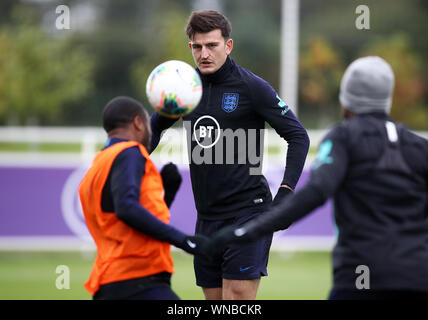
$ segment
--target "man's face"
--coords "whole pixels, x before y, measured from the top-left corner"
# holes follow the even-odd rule
[[[233,40],[229,39],[225,40],[221,33],[221,29],[216,29],[206,33],[195,33],[191,42],[189,43],[195,63],[202,74],[210,74],[215,72],[225,63],[227,56],[231,53],[233,46]]]
[[[146,115],[145,124],[145,131],[143,139],[143,144],[150,153],[151,142],[152,138],[152,134],[150,122],[149,117],[150,116]]]
[[[137,138],[135,139],[139,142],[144,145],[146,149],[150,152],[151,143],[152,135],[151,127],[150,123],[150,119],[147,113],[145,111],[145,115],[142,117],[137,115],[134,119],[135,132]]]

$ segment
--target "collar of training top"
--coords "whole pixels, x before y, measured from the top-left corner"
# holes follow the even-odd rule
[[[198,68],[196,69],[200,76],[203,82],[207,82],[216,83],[221,82],[228,77],[235,63],[234,63],[233,59],[228,56],[225,62],[220,69],[215,72],[211,74],[205,74],[207,75],[202,74]]]
[[[392,120],[389,115],[382,111],[376,111],[372,112],[359,114],[356,116],[363,117],[374,117],[380,119],[384,119],[392,121]]]
[[[103,149],[120,142],[128,141],[129,140],[118,138],[108,138]]]

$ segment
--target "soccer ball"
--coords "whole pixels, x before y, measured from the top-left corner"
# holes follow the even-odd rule
[[[179,118],[191,112],[198,104],[202,95],[202,84],[199,76],[195,69],[185,62],[176,60],[171,60],[161,64],[154,69],[149,76],[146,83],[146,94],[149,101],[153,108],[158,111],[161,115],[171,118]]]

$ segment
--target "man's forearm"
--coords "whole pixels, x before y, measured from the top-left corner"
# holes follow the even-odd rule
[[[283,180],[281,184],[286,185],[294,190],[303,170],[309,148],[309,138],[305,130],[299,133],[294,135],[291,139],[287,140],[288,146],[286,165]]]
[[[161,241],[167,242],[176,246],[179,246],[184,240],[186,236],[185,234],[171,226],[163,222],[154,216],[147,210],[138,203],[130,203],[126,205],[123,205],[116,210],[117,217],[131,227],[146,235]]]
[[[177,120],[178,119],[172,119],[161,116],[158,112],[154,112],[151,117],[150,119],[152,135],[151,146],[149,153],[153,152],[153,151],[157,146],[159,143],[161,138],[162,132],[172,126]]]
[[[291,195],[272,209],[255,219],[243,225],[246,230],[249,237],[254,238],[258,238],[264,235],[288,228],[290,225],[304,217],[326,201],[325,197],[313,186],[307,185],[294,194]]]

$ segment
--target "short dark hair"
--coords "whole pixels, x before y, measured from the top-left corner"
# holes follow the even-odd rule
[[[190,40],[192,40],[195,33],[206,33],[220,28],[223,38],[227,39],[229,38],[232,30],[231,24],[229,20],[225,16],[218,12],[214,10],[203,10],[199,11],[193,12],[192,13],[189,18],[186,28],[186,33]]]
[[[147,113],[142,104],[138,101],[132,98],[124,96],[120,96],[114,98],[108,102],[104,108],[103,113],[103,127],[107,133],[117,128],[122,128],[127,126],[133,121],[135,117],[139,115],[143,119],[147,118]]]

